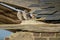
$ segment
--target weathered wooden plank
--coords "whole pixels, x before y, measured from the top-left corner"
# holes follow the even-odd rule
[[[13,19],[18,20],[17,15],[16,16],[11,13],[7,13],[2,10],[0,10],[0,14],[1,14],[8,17]]]
[[[43,15],[50,15],[54,14],[57,10],[54,8],[48,8],[48,9],[36,10],[37,11],[33,12],[34,14]]]
[[[47,19],[44,20],[60,20],[60,12],[56,12],[55,14],[44,17]]]
[[[39,22],[35,23],[32,22],[31,24],[31,21],[29,22],[30,21],[26,22],[28,23],[24,22],[20,24],[14,24],[4,25],[0,25],[0,28],[3,29],[19,29],[23,31],[27,31],[34,32],[60,32],[60,24],[50,24],[41,22],[37,23]],[[29,23],[30,23],[30,24],[29,25]]]
[[[22,22],[19,20],[15,20],[10,18],[3,15],[0,15],[0,21],[5,23],[8,24],[14,24],[12,23],[16,24]]]
[[[25,29],[25,31],[38,32],[60,32],[60,25],[46,25],[42,24],[42,25],[37,26],[39,25],[21,25],[15,26],[17,25],[12,26],[10,25],[6,26],[6,25],[0,27],[2,29],[19,29],[24,31]],[[42,26],[43,25],[45,26]],[[49,28],[49,26],[50,26],[50,27]]]
[[[21,6],[16,6],[18,5],[11,4],[4,2],[2,2],[2,3],[15,7],[16,9],[25,10],[25,9],[29,11],[31,11],[31,9]]]
[[[56,20],[60,20],[60,11],[57,11],[53,12],[54,10],[49,12],[47,9],[48,13],[44,14],[45,12],[46,11],[42,11],[42,13],[37,12],[35,17],[38,18],[35,20],[42,20],[41,18],[45,18],[43,20]],[[52,11],[52,15],[51,13]],[[55,8],[55,10],[56,10],[56,9]],[[44,13],[43,14],[43,12],[44,12]]]
[[[10,13],[16,16],[17,12],[15,12],[12,10],[0,5],[0,9],[7,13]]]

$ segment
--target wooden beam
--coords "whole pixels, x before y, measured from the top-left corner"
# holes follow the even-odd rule
[[[17,9],[26,10],[31,11],[31,9],[24,7],[12,4],[7,3],[5,2],[1,2],[11,6],[15,7]]]
[[[17,13],[16,16],[12,14],[14,13],[7,13],[2,10],[0,10],[0,14],[1,14],[10,18],[17,20],[18,18],[17,17]]]
[[[5,7],[1,5],[0,4],[0,9],[7,13],[10,13],[16,16],[17,14],[18,13],[14,11]]]
[[[19,29],[23,31],[34,32],[60,32],[60,24],[49,24],[45,23],[47,24],[14,24],[4,25],[0,25],[0,28],[3,29]]]
[[[15,20],[10,18],[3,15],[0,15],[0,21],[5,23],[8,24],[15,24],[20,23],[20,20]]]

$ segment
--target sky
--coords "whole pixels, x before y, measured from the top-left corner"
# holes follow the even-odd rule
[[[0,29],[0,40],[4,40],[4,38],[10,36],[12,32],[8,32],[10,31]]]

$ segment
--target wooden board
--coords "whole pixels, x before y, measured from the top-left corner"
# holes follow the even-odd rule
[[[24,21],[20,24],[16,24],[4,25],[0,25],[0,29],[19,29],[23,31],[27,31],[34,32],[60,32],[60,24],[49,24],[41,22],[37,22],[33,21],[32,23],[32,20],[28,20],[30,21],[25,21],[24,23]]]

